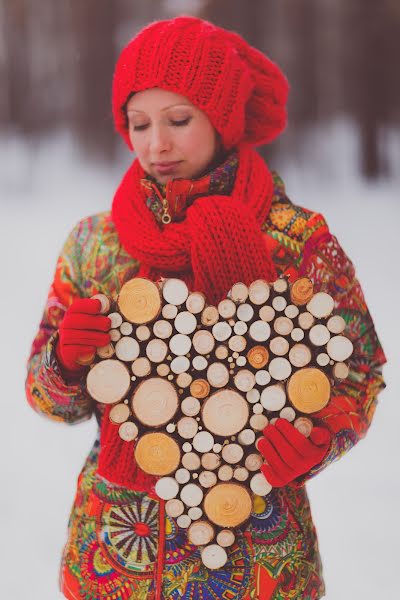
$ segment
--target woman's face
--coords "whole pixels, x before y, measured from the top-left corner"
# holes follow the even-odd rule
[[[129,124],[129,135],[132,145],[136,152],[139,161],[144,170],[162,184],[171,179],[180,178],[189,179],[198,177],[207,167],[211,163],[219,149],[218,135],[205,113],[196,107],[184,96],[158,88],[151,88],[134,94],[127,104],[127,112]]]

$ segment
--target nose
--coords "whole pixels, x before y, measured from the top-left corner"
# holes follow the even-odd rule
[[[156,158],[158,155],[171,149],[171,142],[170,135],[166,127],[154,125],[151,130],[150,147],[151,155]]]

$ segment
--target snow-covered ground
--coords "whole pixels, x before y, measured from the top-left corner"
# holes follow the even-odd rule
[[[13,138],[0,145],[0,200],[2,276],[2,378],[3,416],[0,427],[2,491],[0,503],[1,527],[2,597],[14,600],[53,600],[59,597],[57,579],[60,556],[65,539],[68,515],[74,494],[76,478],[94,438],[95,426],[93,421],[74,427],[53,423],[35,414],[27,405],[24,395],[25,360],[41,314],[59,250],[70,229],[82,216],[108,208],[125,165],[121,164],[113,169],[88,164],[77,152],[66,135],[53,137],[30,147]],[[395,303],[400,296],[398,229],[400,215],[399,184],[392,181],[368,185],[354,177],[354,145],[350,129],[337,127],[310,141],[303,164],[282,166],[280,170],[293,201],[325,214],[331,228],[355,263],[372,314],[389,362],[385,370],[387,389],[381,394],[379,406],[368,437],[340,461],[326,470],[309,484],[313,513],[318,532],[325,573],[328,600],[372,600],[396,597],[400,531],[398,515],[400,488],[398,467],[400,404],[397,398],[400,388],[397,347],[400,330]]]

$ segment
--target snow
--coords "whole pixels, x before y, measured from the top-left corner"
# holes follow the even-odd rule
[[[53,600],[60,597],[57,578],[61,553],[66,537],[67,519],[74,495],[77,476],[95,436],[95,421],[73,427],[51,422],[35,414],[26,403],[24,393],[25,361],[40,318],[59,250],[70,229],[83,216],[109,208],[114,191],[129,159],[127,152],[115,168],[92,164],[79,154],[69,136],[64,133],[29,144],[19,138],[7,138],[1,143],[0,192],[2,279],[2,316],[3,416],[0,429],[2,471],[1,518],[1,558],[6,567],[2,571],[2,596],[16,600]],[[385,369],[387,388],[381,395],[376,415],[367,438],[342,459],[311,481],[308,487],[323,560],[328,600],[372,600],[394,596],[397,585],[396,575],[400,529],[397,514],[400,498],[400,487],[398,473],[400,405],[394,400],[400,381],[396,360],[398,355],[399,321],[394,303],[400,296],[397,241],[400,212],[397,181],[366,184],[355,176],[356,147],[352,129],[339,124],[310,138],[301,161],[281,165],[280,171],[286,182],[289,195],[295,202],[322,213],[356,266],[372,316],[389,362]]]

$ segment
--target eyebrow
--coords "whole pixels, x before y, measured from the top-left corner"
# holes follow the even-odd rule
[[[176,104],[170,105],[160,110],[163,111],[164,111],[176,106],[184,106],[191,107],[192,105],[193,104],[185,103],[178,103]],[[129,113],[132,112],[142,112],[140,113],[146,112],[141,110],[130,108],[131,109],[127,109],[128,114]]]

